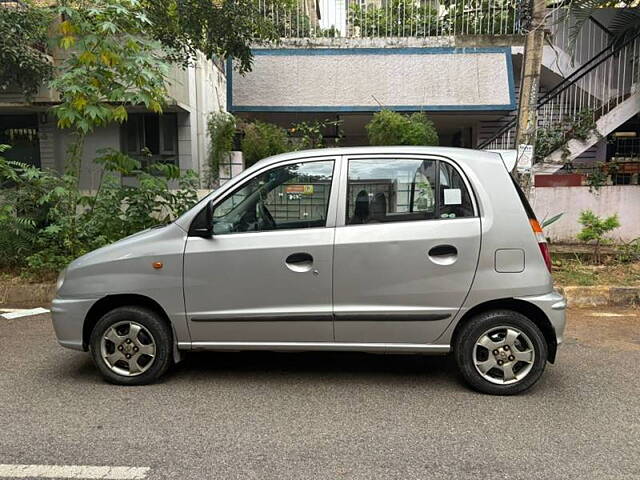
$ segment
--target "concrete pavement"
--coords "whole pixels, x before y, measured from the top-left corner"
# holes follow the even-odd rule
[[[145,387],[116,387],[102,382],[88,355],[57,346],[48,315],[0,321],[0,465],[129,467],[151,479],[254,478],[392,478],[405,479],[528,478],[623,479],[640,478],[640,310],[571,310],[566,344],[560,349],[556,365],[549,365],[539,384],[526,394],[515,397],[491,397],[472,392],[461,383],[452,358],[340,353],[223,353],[191,355],[159,384]]]

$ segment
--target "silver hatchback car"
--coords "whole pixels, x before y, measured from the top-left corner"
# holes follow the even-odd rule
[[[91,352],[98,369],[109,382],[134,386],[155,381],[188,350],[344,350],[381,353],[454,354],[464,379],[476,390],[493,394],[514,394],[527,389],[539,379],[548,361],[553,363],[564,332],[566,300],[553,289],[547,244],[532,209],[511,176],[500,153],[449,148],[413,147],[363,147],[294,152],[262,160],[212,193],[170,225],[149,229],[78,258],[61,274],[52,308],[55,332],[62,346]]]

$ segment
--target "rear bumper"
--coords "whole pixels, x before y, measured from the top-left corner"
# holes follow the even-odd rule
[[[84,321],[89,310],[97,299],[77,299],[55,298],[52,303],[51,310],[53,325],[58,342],[64,347],[76,350],[85,350],[83,343],[83,329]]]
[[[566,312],[567,302],[565,297],[554,289],[552,292],[543,295],[533,296],[518,297],[518,299],[534,304],[542,310],[549,320],[555,332],[556,344],[559,345],[564,342],[564,334],[566,322]]]

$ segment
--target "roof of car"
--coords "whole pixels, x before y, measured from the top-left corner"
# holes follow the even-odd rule
[[[302,158],[350,155],[370,155],[381,154],[385,155],[394,154],[410,154],[429,155],[445,157],[463,163],[473,164],[483,160],[500,161],[501,157],[499,153],[483,150],[478,150],[462,148],[446,147],[420,146],[368,146],[364,147],[346,147],[317,149],[297,151],[280,154],[266,158],[254,164],[253,169],[262,167],[283,161]]]

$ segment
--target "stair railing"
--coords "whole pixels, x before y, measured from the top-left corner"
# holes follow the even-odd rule
[[[640,76],[640,33],[618,45],[609,45],[599,52],[568,76],[539,98],[537,105],[538,128],[562,128],[580,113],[586,110],[591,114],[594,121],[609,112],[637,90]],[[493,136],[480,144],[478,148],[499,149],[514,149],[517,125],[517,118],[513,118]],[[572,131],[566,131],[564,135],[571,135]]]

